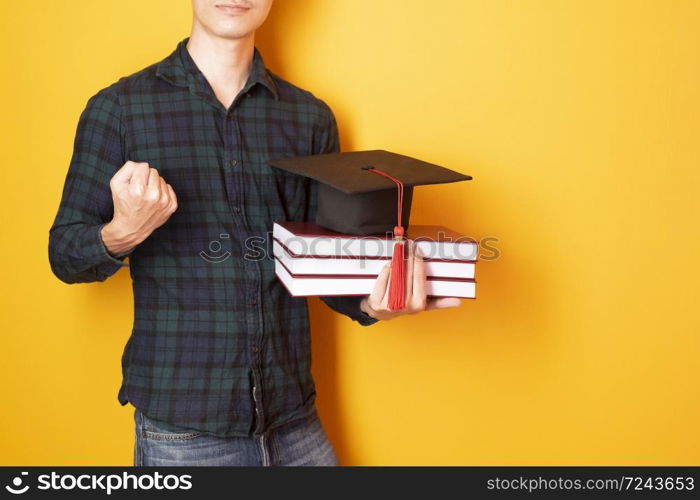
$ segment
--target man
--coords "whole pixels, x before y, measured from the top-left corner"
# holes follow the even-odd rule
[[[136,439],[134,465],[336,465],[337,459],[316,415],[314,386],[310,371],[309,322],[305,299],[291,297],[275,278],[272,259],[250,259],[245,247],[250,238],[266,237],[274,220],[314,220],[316,207],[315,187],[306,180],[275,170],[266,163],[272,158],[339,151],[338,129],[332,111],[323,101],[269,72],[254,44],[255,31],[267,16],[273,0],[193,0],[193,30],[167,58],[110,85],[91,98],[81,116],[59,211],[50,232],[49,254],[53,272],[66,283],[102,281],[122,268],[128,255],[135,300],[134,326],[122,356],[123,380],[118,396],[120,403],[135,405]],[[325,304],[365,326],[403,314],[458,305],[458,298],[426,301],[422,260],[411,253],[407,264],[413,285],[408,287],[407,309],[389,312],[386,297],[388,268],[381,273],[369,297],[322,297]]]

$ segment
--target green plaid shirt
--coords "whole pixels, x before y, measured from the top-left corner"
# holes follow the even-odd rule
[[[178,211],[129,254],[129,268],[133,284],[135,309],[133,329],[122,356],[123,381],[117,397],[122,405],[130,402],[148,416],[179,429],[185,428],[221,436],[242,436],[267,430],[313,411],[316,390],[310,372],[310,334],[306,299],[291,297],[274,275],[270,233],[274,220],[314,220],[316,207],[315,183],[268,166],[269,158],[326,153],[339,151],[338,129],[332,111],[322,100],[267,71],[256,48],[249,79],[228,110],[223,106],[186,49],[186,37],[167,58],[108,86],[89,99],[78,123],[73,153],[57,214],[49,236],[49,257],[53,272],[66,283],[103,281],[126,265],[123,257],[108,254],[100,236],[100,228],[112,218],[113,208],[109,180],[127,160],[150,163],[173,188],[178,198]],[[360,297],[322,297],[330,307],[365,326],[377,322],[359,310]]]

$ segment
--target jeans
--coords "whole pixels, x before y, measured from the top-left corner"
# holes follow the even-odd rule
[[[135,431],[134,466],[335,466],[339,465],[335,452],[326,435],[316,412],[265,432],[248,437],[220,437],[192,431],[173,432],[160,427],[157,422],[151,419],[137,409],[134,414],[135,422]]]

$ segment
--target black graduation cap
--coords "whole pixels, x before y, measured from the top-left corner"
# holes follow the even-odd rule
[[[402,236],[409,223],[413,186],[435,184],[470,180],[471,176],[462,174],[434,164],[403,155],[382,150],[361,151],[324,154],[274,159],[268,162],[271,166],[318,181],[316,222],[323,227],[345,234],[360,235],[376,235],[394,232],[396,236]]]

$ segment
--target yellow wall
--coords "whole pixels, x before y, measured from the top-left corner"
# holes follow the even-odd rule
[[[322,418],[344,464],[700,465],[698,265],[700,86],[697,54],[700,47],[700,5],[697,1],[451,0],[279,0],[257,44],[271,69],[326,100],[337,113],[344,150],[384,148],[413,155],[474,175],[474,182],[420,189],[416,196],[413,223],[441,223],[474,236],[500,238],[501,259],[478,264],[479,297],[456,310],[427,313],[363,329],[312,300],[315,372]],[[47,259],[47,235],[59,200],[77,122],[88,97],[110,83],[166,56],[190,30],[190,2],[163,0],[106,2],[53,0],[44,3],[3,1],[0,8],[2,62],[0,138],[4,165],[0,170],[2,361],[1,464],[130,465],[133,442],[132,409],[117,405],[120,357],[132,320],[130,281],[124,270],[103,284],[66,286],[51,275]]]

